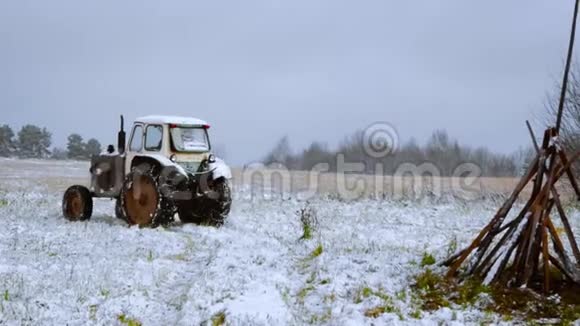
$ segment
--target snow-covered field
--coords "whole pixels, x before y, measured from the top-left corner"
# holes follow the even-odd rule
[[[468,243],[499,207],[497,202],[461,202],[417,203],[365,200],[346,202],[320,195],[309,203],[317,211],[318,225],[311,240],[301,240],[302,228],[296,212],[307,204],[293,196],[254,199],[244,187],[238,187],[232,213],[226,225],[220,229],[190,225],[153,229],[131,228],[114,217],[114,202],[107,200],[96,200],[92,221],[72,224],[61,217],[61,195],[67,185],[84,181],[87,164],[72,162],[25,162],[0,160],[0,325],[120,325],[135,321],[148,325],[198,325],[220,315],[231,325],[287,325],[318,324],[341,325],[423,324],[428,325],[497,322],[501,319],[476,310],[446,309],[417,318],[409,289],[413,276],[422,270],[418,265],[424,253],[432,253],[439,261],[447,256],[454,241],[461,247]],[[382,314],[378,319],[365,318],[365,311],[382,303],[375,296],[361,297],[359,292],[366,287],[388,294],[399,312]],[[580,214],[573,215],[577,235]]]

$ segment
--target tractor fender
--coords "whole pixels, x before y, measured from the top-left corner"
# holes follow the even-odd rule
[[[224,160],[217,158],[216,158],[214,163],[210,163],[209,166],[209,170],[212,171],[213,175],[213,179],[216,180],[222,178],[226,178],[224,179],[228,180],[232,179],[232,173],[230,167],[226,164]]]
[[[152,159],[159,163],[163,169],[168,168],[175,169],[175,171],[182,175],[186,178],[188,178],[188,174],[187,173],[183,167],[173,162],[169,159],[161,155],[155,154],[139,154],[133,158],[133,161],[140,158],[145,158]]]

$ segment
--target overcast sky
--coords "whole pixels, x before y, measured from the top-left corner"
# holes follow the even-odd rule
[[[173,114],[199,117],[211,122],[214,141],[226,147],[228,160],[236,164],[259,159],[283,135],[289,135],[293,147],[300,148],[317,139],[334,146],[346,135],[375,121],[388,121],[398,129],[402,138],[416,137],[422,143],[434,129],[444,128],[467,144],[487,146],[497,151],[508,152],[530,144],[524,121],[538,116],[546,96],[561,77],[573,5],[573,0],[498,0],[476,1],[457,0],[373,1],[303,0],[185,1],[63,0],[0,0],[0,124],[8,123],[16,129],[28,122],[51,129],[55,145],[64,146],[68,134],[79,131],[85,138],[96,137],[105,144],[115,142],[118,115],[122,113],[130,120],[145,114]]]

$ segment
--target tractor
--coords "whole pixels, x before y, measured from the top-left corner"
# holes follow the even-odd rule
[[[136,119],[133,125],[127,145],[124,127],[124,119],[121,115],[121,126],[118,135],[117,150],[110,144],[106,152],[92,156],[90,168],[90,188],[78,185],[68,188],[63,196],[62,209],[64,217],[70,221],[82,221],[90,219],[93,211],[93,198],[107,198],[116,200],[115,215],[129,224],[154,227],[171,223],[178,217],[181,222],[203,224],[219,227],[223,225],[230,211],[232,201],[230,181],[232,177],[231,170],[223,160],[217,158],[212,152],[208,131],[211,127],[204,121],[196,118],[165,116],[148,116]]]

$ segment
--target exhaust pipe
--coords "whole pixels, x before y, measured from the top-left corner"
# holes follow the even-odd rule
[[[120,130],[118,134],[118,150],[121,155],[125,153],[126,147],[126,134],[124,130],[124,118],[122,114],[120,117],[121,126],[120,124]]]

